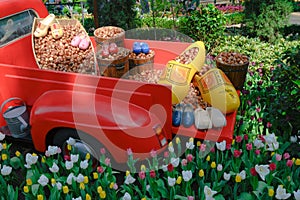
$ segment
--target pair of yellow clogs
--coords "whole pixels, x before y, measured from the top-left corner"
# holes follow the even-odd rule
[[[54,39],[58,39],[62,37],[63,35],[63,30],[61,26],[57,23],[56,24],[55,15],[53,14],[49,14],[48,16],[39,22],[35,31],[34,34],[35,37],[43,37],[47,35],[48,34],[48,30],[50,27],[52,35],[52,36]]]
[[[191,82],[200,90],[203,100],[210,104],[212,106],[218,109],[225,114],[233,112],[239,108],[240,102],[237,92],[232,84],[225,74],[218,68],[214,68],[205,73],[203,76],[199,76],[197,72],[201,70],[204,65],[206,56],[205,53],[205,47],[203,42],[199,41],[192,44],[179,55],[179,57],[186,61],[186,55],[188,55],[188,60],[185,65],[180,61],[172,60],[168,62],[162,74],[158,83],[163,84],[167,84],[172,85],[172,104],[177,104],[181,102],[187,95],[189,91]]]

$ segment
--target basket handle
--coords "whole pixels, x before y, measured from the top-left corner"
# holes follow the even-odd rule
[[[11,97],[13,98],[10,98],[4,101],[1,106],[1,112],[3,115],[2,109],[3,111],[4,106],[9,102],[16,100],[18,100],[22,102],[24,106],[26,106],[25,102],[20,98],[16,97]]]

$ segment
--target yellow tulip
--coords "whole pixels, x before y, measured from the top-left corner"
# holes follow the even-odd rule
[[[93,179],[98,179],[98,174],[99,173],[95,172],[93,174]]]
[[[7,144],[5,143],[3,144],[2,145],[3,149],[7,149]]]
[[[2,154],[1,156],[3,161],[6,160],[7,160],[7,154]]]
[[[51,178],[51,183],[52,185],[56,184],[56,180],[53,178]]]
[[[197,141],[197,145],[198,147],[201,146],[201,142],[199,141]]]
[[[128,169],[126,172],[126,176],[130,175],[130,171]]]
[[[172,141],[171,141],[168,146],[171,147],[173,147],[173,145]]]
[[[202,169],[200,169],[198,175],[200,176],[198,177],[203,177],[204,175],[204,170]]]
[[[146,171],[146,166],[145,165],[141,165],[140,169],[142,170],[140,171]]]
[[[274,190],[271,188],[268,189],[268,194],[270,197],[274,196]]]
[[[27,193],[29,192],[29,187],[28,186],[24,186],[23,189],[24,192]]]
[[[63,193],[66,194],[70,191],[69,190],[68,186],[63,186]]]
[[[85,159],[88,160],[90,159],[90,153],[87,153]]]
[[[46,162],[46,157],[44,156],[42,156],[41,162],[44,163]]]
[[[208,161],[210,161],[210,156],[208,155],[206,159],[206,161],[210,162]]]
[[[100,194],[103,190],[101,186],[98,186],[97,188],[97,192]]]
[[[37,156],[37,154],[36,153],[32,153],[32,156]]]
[[[182,178],[183,177],[179,176],[176,181],[177,184],[181,184],[182,180]]]
[[[19,151],[16,151],[15,154],[18,158],[21,154]]]
[[[109,188],[112,189],[113,189],[115,183],[113,182],[111,182]]]
[[[274,152],[272,152],[271,155],[272,156],[276,153]]]
[[[26,184],[29,186],[33,185],[32,184],[32,180],[30,179],[26,179]]]
[[[241,182],[242,179],[240,175],[236,175],[235,181],[238,183]]]
[[[298,157],[295,161],[295,165],[299,166],[300,164],[300,159]]]
[[[86,185],[89,181],[88,176],[84,176],[84,181],[83,181]]]
[[[105,199],[106,197],[106,192],[104,191],[102,191],[99,195],[101,199]]]
[[[86,198],[85,199],[87,200],[91,200],[91,196],[88,194],[86,194]]]
[[[37,200],[43,200],[44,196],[43,198],[43,195],[39,194],[37,197]]]
[[[235,141],[235,139],[232,140],[232,145],[234,145]]]
[[[148,200],[146,199],[148,198],[144,197],[140,200]]]
[[[176,141],[175,139],[176,143],[176,144],[180,144],[181,142],[179,137],[176,137]]]
[[[194,138],[190,137],[192,138],[189,138],[189,142],[192,143],[194,142]]]
[[[216,163],[214,162],[211,163],[211,168],[214,168],[212,169],[216,168]]]
[[[81,182],[79,186],[80,189],[83,190],[85,189],[85,186],[83,182]]]
[[[67,148],[70,152],[72,148],[72,147],[69,143],[67,146]]]

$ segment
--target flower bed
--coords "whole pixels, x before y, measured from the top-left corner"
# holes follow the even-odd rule
[[[130,148],[128,151],[128,167],[126,172],[115,172],[105,149],[101,149],[100,164],[93,168],[90,155],[78,156],[72,145],[72,139],[68,140],[72,156],[63,158],[59,155],[60,149],[51,145],[45,154],[11,152],[11,145],[5,142],[4,135],[0,133],[0,165],[0,181],[1,185],[0,196],[5,199],[63,199],[211,199],[295,199],[300,200],[300,156],[299,152],[300,142],[299,135],[292,135],[288,129],[278,129],[286,124],[275,124],[278,112],[275,116],[272,110],[281,106],[275,105],[272,99],[280,95],[276,93],[277,83],[273,76],[273,72],[280,66],[272,64],[288,47],[295,46],[299,42],[290,42],[283,40],[272,46],[255,39],[240,37],[228,37],[224,44],[213,51],[216,55],[222,51],[229,51],[233,49],[250,57],[249,71],[245,87],[241,94],[241,105],[237,119],[234,142],[228,145],[225,141],[216,144],[206,141],[195,141],[191,138],[175,138],[164,153],[158,155],[155,151],[149,152],[152,158],[142,165],[132,156]]]

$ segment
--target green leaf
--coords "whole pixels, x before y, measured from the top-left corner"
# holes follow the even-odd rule
[[[186,200],[188,198],[180,195],[175,195],[174,199],[182,200]]]
[[[167,198],[168,196],[168,192],[165,187],[164,182],[162,179],[158,179],[160,180],[157,180],[157,184],[158,190],[163,198]]]
[[[224,200],[226,199],[222,196],[224,195],[219,194],[213,197],[215,198],[213,199],[218,200]]]
[[[243,192],[243,194],[242,192],[238,198],[238,200],[250,200],[254,199],[252,195],[246,192]]]
[[[21,167],[21,161],[18,157],[14,157],[10,159],[10,165],[15,169],[19,169],[17,168]]]
[[[262,194],[264,189],[268,186],[267,183],[263,182],[264,181],[259,181],[258,184],[258,186],[256,190],[257,191],[261,194]]]
[[[31,187],[32,193],[35,197],[36,196],[38,192],[39,186],[39,184],[33,184]]]

